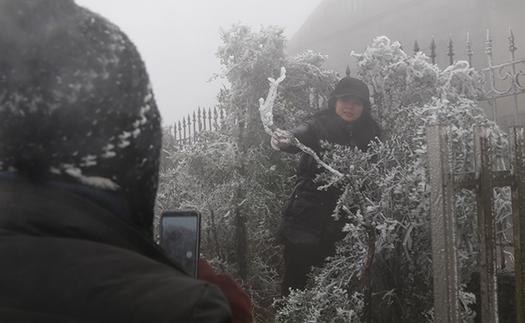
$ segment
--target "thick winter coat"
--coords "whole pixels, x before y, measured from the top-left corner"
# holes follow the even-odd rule
[[[171,263],[160,248],[150,239],[104,206],[109,205],[102,199],[87,199],[68,190],[57,189],[21,181],[1,180],[0,188],[0,322],[231,322],[230,306],[216,285],[188,277],[176,264]]]
[[[319,184],[314,182],[316,175],[323,171],[311,155],[302,152],[297,169],[297,180],[293,192],[285,204],[283,220],[278,230],[278,239],[284,244],[291,244],[297,247],[318,248],[325,251],[333,248],[334,243],[342,237],[341,228],[344,223],[334,221],[331,216],[341,192],[332,187],[327,190],[318,190]],[[309,119],[291,131],[300,142],[311,148],[318,154],[321,150],[320,141],[352,147],[356,147],[362,151],[366,151],[371,140],[378,136],[380,131],[375,122],[367,122],[371,119],[368,115],[355,122],[346,122],[331,109]],[[300,150],[294,146],[288,146],[284,151],[291,153],[295,153]]]

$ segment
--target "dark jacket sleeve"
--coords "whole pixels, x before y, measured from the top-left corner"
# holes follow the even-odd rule
[[[210,322],[225,323],[233,323],[230,311],[230,307],[224,296],[217,286],[213,285],[209,285],[202,291],[202,295],[194,310],[191,322],[196,323],[206,323]]]
[[[290,131],[301,143],[317,151],[318,150],[319,140],[317,136],[316,130],[317,128],[313,119],[310,119],[291,130]],[[293,145],[287,147],[280,150],[290,153],[297,153],[301,151],[300,149]]]

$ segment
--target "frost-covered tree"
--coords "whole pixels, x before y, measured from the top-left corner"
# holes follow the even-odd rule
[[[194,207],[200,210],[203,216],[201,252],[217,270],[229,272],[239,279],[250,294],[255,305],[258,322],[273,321],[273,314],[264,314],[263,308],[270,308],[274,297],[279,294],[281,257],[280,246],[274,243],[274,232],[281,214],[281,205],[293,185],[293,168],[296,163],[296,156],[284,156],[270,148],[269,138],[265,133],[259,117],[259,99],[266,96],[269,88],[268,77],[279,75],[281,67],[286,67],[288,77],[281,85],[279,96],[275,106],[275,121],[281,128],[289,128],[324,105],[326,98],[337,78],[334,72],[324,70],[320,67],[326,57],[312,51],[293,57],[285,53],[286,40],[281,28],[273,27],[262,28],[259,32],[252,32],[249,27],[239,24],[221,34],[223,42],[217,53],[222,65],[221,76],[230,84],[218,93],[218,107],[225,112],[225,121],[217,132],[202,131],[196,144],[178,147],[170,139],[168,130],[164,154],[165,158],[161,175],[157,207],[157,212],[168,209]]]
[[[279,309],[277,322],[431,322],[433,317],[432,270],[427,163],[426,126],[438,123],[451,125],[452,133],[452,147],[454,155],[454,172],[473,172],[473,140],[472,129],[475,124],[489,124],[493,126],[494,161],[500,161],[507,148],[506,134],[489,120],[477,103],[476,96],[481,89],[480,76],[462,60],[443,70],[429,63],[423,53],[409,56],[402,51],[400,44],[378,36],[363,54],[353,54],[357,60],[357,75],[373,87],[373,114],[383,127],[384,135],[380,143],[374,143],[366,153],[358,152],[342,147],[327,144],[323,160],[347,176],[339,180],[326,171],[317,180],[328,185],[337,185],[344,190],[333,217],[349,215],[350,222],[345,228],[347,235],[337,247],[337,253],[323,268],[314,270],[307,289],[303,291],[294,291],[286,298],[275,301]],[[464,288],[477,266],[477,226],[475,196],[472,191],[463,190],[456,195],[456,213],[458,224],[460,275],[460,294],[463,322],[471,321],[473,314],[469,307],[475,296]],[[509,216],[508,191],[498,189],[496,203],[501,211],[499,220]]]

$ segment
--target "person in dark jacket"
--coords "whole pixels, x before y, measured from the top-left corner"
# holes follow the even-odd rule
[[[162,133],[160,117],[144,65],[135,47],[117,27],[98,15],[78,6],[72,0],[0,0],[0,322],[233,322],[244,322],[252,322],[250,298],[230,276],[215,274],[209,265],[201,262],[200,280],[188,276],[178,264],[171,262],[153,239],[152,230],[159,166]]]
[[[284,246],[285,273],[282,288],[282,295],[286,297],[291,289],[304,289],[312,266],[321,267],[328,256],[335,254],[335,243],[343,238],[342,228],[344,224],[344,219],[336,221],[331,217],[341,192],[333,186],[327,190],[318,190],[319,184],[315,182],[315,177],[323,171],[311,155],[302,152],[297,169],[297,179],[292,194],[285,204],[283,217],[278,229],[278,239]],[[367,151],[369,143],[381,134],[380,128],[371,115],[371,106],[368,86],[359,79],[348,76],[339,81],[328,101],[328,109],[319,112],[291,131],[276,131],[271,139],[271,145],[274,149],[296,154],[300,149],[289,144],[293,136],[317,153],[321,152],[320,141],[357,148],[362,151]]]

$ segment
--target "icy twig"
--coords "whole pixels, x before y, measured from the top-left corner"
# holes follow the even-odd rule
[[[273,120],[273,106],[275,99],[277,96],[277,89],[280,83],[285,79],[286,75],[286,69],[282,66],[280,77],[276,80],[272,78],[268,78],[270,84],[270,88],[266,100],[262,98],[259,99],[260,106],[259,110],[262,122],[266,133],[272,136],[274,131],[279,129],[274,125]]]
[[[270,83],[270,88],[266,100],[262,98],[259,99],[260,106],[259,109],[262,123],[266,133],[272,136],[275,131],[285,132],[274,125],[273,118],[273,107],[275,99],[277,96],[277,89],[279,85],[286,77],[286,69],[282,66],[280,77],[276,80],[272,78],[268,79]],[[312,156],[317,163],[341,179],[344,175],[321,160],[315,152],[310,148],[301,143],[296,137],[292,137],[288,143],[298,147],[302,151]]]

